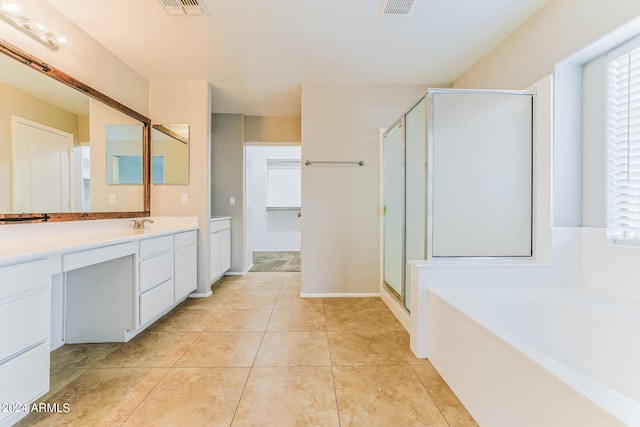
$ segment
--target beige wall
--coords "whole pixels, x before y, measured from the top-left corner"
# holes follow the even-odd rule
[[[302,160],[364,161],[366,166],[302,166],[302,292],[309,294],[321,294],[378,293],[380,284],[380,129],[388,127],[426,91],[427,85],[356,85],[304,84],[303,88],[302,107]]]
[[[244,116],[244,141],[255,146],[257,142],[261,145],[299,145],[301,138],[301,116]]]
[[[211,181],[210,152],[211,143],[210,134],[210,87],[207,81],[189,81],[185,82],[151,82],[149,102],[151,119],[154,123],[175,124],[188,124],[190,128],[190,150],[189,154],[190,168],[190,180],[188,185],[151,185],[151,214],[155,216],[197,216],[199,225],[198,242],[198,293],[210,293],[209,234],[210,226],[209,219],[211,215],[209,186]],[[181,204],[181,193],[187,193],[189,203]]]
[[[39,99],[8,86],[0,83],[0,184],[0,212],[11,212],[11,177],[12,171],[11,167],[12,151],[12,114],[24,118],[73,134],[74,144],[78,144],[79,122],[79,116],[63,110],[51,104],[44,102]]]
[[[548,4],[541,9],[513,33],[495,49],[467,71],[454,83],[454,87],[481,88],[498,88],[519,89],[527,87],[545,76],[553,73],[556,62],[560,61],[596,41],[640,14],[640,2],[627,0],[550,0]]]

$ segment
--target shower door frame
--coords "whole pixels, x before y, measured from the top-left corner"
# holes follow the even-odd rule
[[[382,168],[381,179],[382,185],[381,189],[383,206],[382,225],[382,282],[385,288],[397,299],[405,305],[406,292],[405,291],[406,280],[405,276],[406,252],[406,240],[405,236],[406,230],[406,214],[405,210],[406,204],[406,177],[405,162],[406,148],[405,133],[406,129],[405,118],[404,114],[382,133],[382,156],[381,160]],[[400,280],[400,293],[391,285],[385,280],[385,241],[384,236],[386,212],[386,206],[384,203],[385,173],[384,162],[385,144],[384,144],[386,137],[399,126],[400,135],[401,165],[400,163],[401,185],[400,189],[401,195],[400,211],[401,225],[401,258],[402,262]]]

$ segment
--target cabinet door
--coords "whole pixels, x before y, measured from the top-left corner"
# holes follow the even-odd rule
[[[175,251],[175,286],[174,303],[182,299],[197,287],[197,250],[195,245],[192,245],[179,249]]]
[[[211,275],[210,280],[212,281],[216,279],[221,275],[220,252],[220,232],[215,232],[210,234],[210,255]]]
[[[231,248],[230,229],[220,231],[220,255],[221,273],[223,274],[231,268]]]

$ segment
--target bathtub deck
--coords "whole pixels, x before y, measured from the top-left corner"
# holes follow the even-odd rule
[[[599,318],[611,319],[614,312],[631,329],[640,323],[640,305],[581,288],[435,288],[429,290],[429,359],[480,424],[493,426],[526,425],[564,426],[569,425],[592,426],[640,425],[640,407],[633,392],[640,393],[634,375],[640,375],[636,361],[640,359],[640,348],[635,340],[628,340],[622,324],[619,328],[602,322]],[[593,345],[600,333],[602,341],[608,345]],[[607,362],[596,359],[604,354],[612,359]],[[621,340],[619,349],[611,340],[616,338]],[[577,356],[568,353],[577,348]],[[579,329],[572,333],[570,328]]]

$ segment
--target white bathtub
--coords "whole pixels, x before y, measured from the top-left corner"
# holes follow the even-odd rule
[[[481,426],[562,426],[640,426],[640,304],[627,301],[584,288],[431,288],[428,295],[428,357]]]

